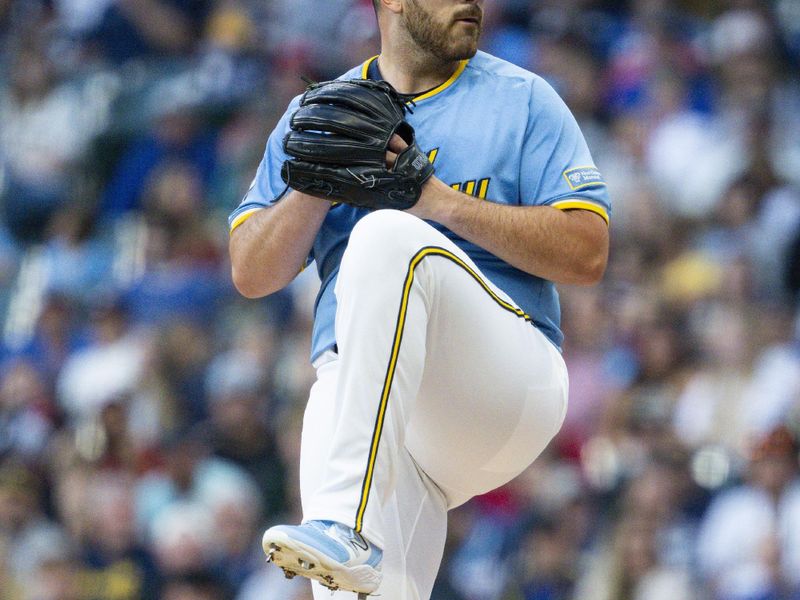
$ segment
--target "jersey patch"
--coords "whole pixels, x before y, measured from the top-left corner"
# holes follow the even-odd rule
[[[578,167],[564,171],[563,175],[567,182],[571,190],[584,189],[582,188],[605,186],[606,184],[599,170],[595,167]]]

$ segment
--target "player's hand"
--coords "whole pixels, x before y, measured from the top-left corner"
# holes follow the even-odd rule
[[[290,158],[282,163],[281,178],[294,190],[331,201],[337,201],[368,210],[389,209],[405,210],[418,202],[424,182],[434,173],[434,167],[416,143],[414,129],[404,118],[409,109],[405,100],[387,82],[367,80],[338,80],[311,85],[301,98],[300,106],[290,119],[290,129],[283,141],[283,147]]]
[[[387,167],[390,171],[394,167],[398,154],[408,147],[408,143],[395,133],[390,140],[388,145],[389,149],[386,154],[386,161]]]
[[[440,211],[442,200],[441,192],[446,190],[447,186],[440,181],[435,174],[429,177],[427,181],[423,183],[421,196],[417,203],[405,211],[423,219],[440,220]],[[387,167],[390,171],[394,165],[398,154],[404,150],[409,145],[397,134],[393,135],[388,144],[389,150],[386,154],[386,159]]]

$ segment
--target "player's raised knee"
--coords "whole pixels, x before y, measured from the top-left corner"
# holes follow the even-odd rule
[[[440,233],[417,217],[400,211],[387,209],[375,211],[362,218],[353,228],[343,257],[339,275],[340,279],[345,278],[349,280],[362,278],[372,283],[396,269],[406,269],[411,257],[422,247],[432,242],[432,237]]]
[[[371,212],[357,222],[353,229],[352,235],[358,236],[376,234],[382,235],[394,231],[413,226],[419,219],[405,212],[391,209],[382,209]]]
[[[410,214],[396,210],[385,209],[372,212],[358,221],[352,231],[348,244],[348,250],[355,251],[376,252],[406,250],[413,247],[414,240],[420,237],[419,233],[431,228],[425,222]]]

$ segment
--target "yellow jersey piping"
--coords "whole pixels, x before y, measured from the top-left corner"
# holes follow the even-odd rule
[[[458,66],[453,74],[443,83],[429,91],[414,97],[412,101],[416,103],[434,96],[440,93],[452,85],[464,71],[469,63],[468,59],[460,61]],[[379,54],[365,61],[362,67],[361,74],[361,79],[367,79],[369,69],[373,62],[379,58]]]

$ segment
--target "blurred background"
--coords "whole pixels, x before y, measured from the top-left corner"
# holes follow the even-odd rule
[[[378,52],[371,0],[0,0],[0,597],[4,600],[311,600],[308,584],[265,567],[258,539],[268,524],[298,520],[297,468],[301,417],[313,373],[308,363],[311,311],[316,283],[311,269],[285,291],[258,302],[238,298],[229,279],[226,218],[249,187],[269,132],[291,98],[305,86],[300,78],[329,79]],[[484,49],[543,75],[567,101],[582,127],[613,196],[612,256],[605,282],[592,289],[563,288],[564,355],[571,372],[570,408],[564,429],[543,457],[510,485],[455,510],[434,600],[764,600],[800,598],[800,488],[797,435],[800,430],[800,1],[787,0],[487,0]]]

